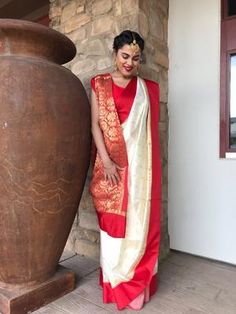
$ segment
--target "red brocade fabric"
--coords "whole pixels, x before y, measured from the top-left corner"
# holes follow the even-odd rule
[[[150,295],[154,294],[157,288],[157,275],[153,274],[158,257],[160,240],[160,217],[161,195],[161,169],[160,150],[158,130],[159,112],[159,85],[153,81],[145,80],[150,102],[151,122],[152,155],[152,177],[151,198],[149,226],[145,251],[140,261],[134,270],[133,278],[127,282],[123,282],[112,288],[109,282],[103,282],[102,270],[101,272],[100,283],[103,288],[103,299],[104,303],[116,302],[118,310],[123,309],[133,300],[149,286],[150,288]],[[113,96],[116,107],[121,123],[126,120],[132,107],[132,105],[136,92],[137,80],[136,78],[131,80],[126,88],[119,92],[114,83],[112,88],[113,92]],[[91,84],[93,88],[93,80]]]
[[[100,228],[111,236],[119,238],[124,238],[126,229],[126,217],[128,198],[127,182],[128,170],[128,160],[125,141],[124,140],[123,133],[116,107],[114,101],[112,91],[112,80],[110,74],[103,75],[100,75],[95,78],[95,91],[98,102],[99,112],[99,124],[102,131],[107,151],[111,159],[119,166],[124,169],[119,170],[120,180],[116,185],[111,185],[108,180],[104,177],[104,173],[103,164],[99,154],[97,154],[93,171],[93,175],[90,187],[90,191],[93,197],[94,205],[96,209]]]

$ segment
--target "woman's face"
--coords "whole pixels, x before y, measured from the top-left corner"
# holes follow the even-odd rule
[[[115,61],[117,68],[117,70],[121,73],[123,77],[128,78],[129,78],[137,74],[140,63],[140,60],[141,54],[140,50],[135,52],[128,44],[125,44],[122,48],[118,49],[118,50],[115,57]]]

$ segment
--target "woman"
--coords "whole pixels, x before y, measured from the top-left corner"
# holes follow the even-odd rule
[[[91,101],[92,123],[92,133],[97,149],[97,153],[91,185],[91,192],[98,217],[101,234],[101,274],[100,283],[103,288],[103,299],[105,303],[114,302],[119,310],[127,307],[137,310],[141,309],[143,305],[156,290],[156,280],[160,232],[160,214],[161,174],[158,133],[159,99],[159,91],[158,84],[138,77],[138,71],[144,46],[144,41],[138,33],[127,30],[115,37],[113,45],[115,60],[115,72],[99,75],[91,80],[92,90]]]

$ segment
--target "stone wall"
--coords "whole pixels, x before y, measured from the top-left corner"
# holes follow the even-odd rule
[[[167,204],[168,200],[167,189],[168,185],[167,178],[167,165],[168,153],[167,149],[168,139],[167,84],[168,59],[167,36],[168,6],[168,0],[50,0],[50,11],[51,27],[67,35],[75,44],[77,48],[77,56],[69,63],[66,66],[72,70],[81,80],[89,96],[90,93],[90,78],[98,73],[111,72],[113,69],[112,46],[113,38],[123,30],[128,29],[138,31],[145,38],[146,45],[143,64],[140,73],[141,76],[151,79],[160,83],[161,97],[160,120],[159,126],[160,132],[163,174],[162,213],[162,228],[161,257],[165,257],[169,250],[169,241],[167,225]],[[97,258],[99,255],[99,240],[98,227],[94,209],[88,191],[88,187],[91,176],[91,170],[90,170],[82,199],[80,204],[79,211],[73,226],[67,245],[67,249],[77,253]]]

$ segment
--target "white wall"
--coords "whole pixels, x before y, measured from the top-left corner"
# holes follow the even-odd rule
[[[169,107],[170,127],[169,150],[169,227],[171,248],[182,251],[231,263],[236,264],[236,160],[219,159],[219,96],[220,70],[219,66],[220,58],[220,0],[170,0],[169,23],[169,52],[170,60],[169,83]]]

